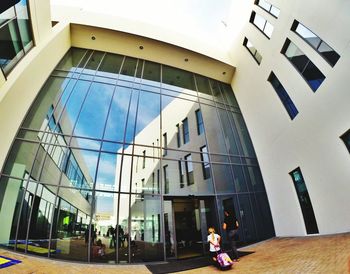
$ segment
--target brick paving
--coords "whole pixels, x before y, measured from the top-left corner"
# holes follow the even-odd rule
[[[223,273],[279,273],[283,274],[296,273],[304,273],[311,274],[315,273],[340,274],[350,273],[350,233],[336,235],[286,238],[276,238],[241,249],[243,251],[254,251],[254,253],[243,257],[236,263],[232,269]],[[22,263],[2,269],[0,269],[0,273],[23,274],[35,273],[50,274],[60,273],[61,274],[75,274],[82,273],[86,274],[131,273],[137,274],[150,273],[144,265],[105,265],[73,263],[55,260],[44,259],[36,257],[0,249],[0,255],[23,261]],[[177,273],[215,273],[221,271],[212,266],[210,266]]]

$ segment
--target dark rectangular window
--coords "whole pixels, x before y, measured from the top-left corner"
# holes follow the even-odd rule
[[[290,30],[294,31],[296,33],[319,53],[332,67],[336,64],[340,57],[340,55],[334,50],[325,42],[319,37],[315,34],[309,29],[296,20],[295,19]]]
[[[301,172],[300,168],[296,168],[298,169],[293,170],[290,174],[294,183],[298,198],[301,208],[307,233],[308,234],[314,234],[319,233],[318,228],[313,209],[306,185]]]
[[[169,179],[168,172],[167,168],[168,170],[168,165],[166,165],[163,167],[164,179],[164,194],[168,194],[169,192]]]
[[[210,165],[209,160],[208,151],[206,146],[204,146],[200,148],[201,154],[202,168],[203,174],[203,178],[205,179],[209,179],[210,177]]]
[[[289,115],[292,120],[295,118],[298,113],[298,111],[296,107],[283,86],[273,72],[272,71],[268,79],[268,80],[271,84],[275,90],[280,99],[283,104]]]
[[[264,0],[255,0],[255,5],[257,5],[269,13],[273,16],[277,18],[278,18],[280,11],[279,9],[268,2]]]
[[[163,148],[164,146],[163,151],[163,156],[166,156],[167,154],[167,145],[168,147],[167,141],[168,143],[167,137],[167,133],[164,133],[163,136]]]
[[[188,120],[187,118],[182,121],[183,125],[183,143],[185,144],[189,142],[189,129]]]
[[[177,147],[180,147],[181,145],[180,131],[180,127],[178,123],[176,126],[177,129],[176,134],[177,143]]]
[[[326,77],[322,73],[304,53],[292,42],[288,39],[287,39],[281,51],[300,73],[311,88],[315,92],[322,83]]]
[[[350,129],[340,137],[343,141],[347,148],[350,154]]]
[[[142,152],[143,154],[142,158],[143,156],[142,161],[142,168],[144,169],[145,168],[146,156],[146,151],[145,150]]]
[[[196,113],[197,127],[197,131],[198,135],[202,135],[200,134],[204,133],[204,125],[201,111],[199,108],[197,111],[196,109],[195,115]]]
[[[245,37],[243,43],[243,44],[248,50],[258,64],[260,65],[261,61],[262,61],[262,57],[261,55],[249,40]]]
[[[180,159],[178,162],[179,174],[179,176],[180,188],[184,188],[184,170],[182,165],[182,161]]]
[[[189,154],[185,156],[186,169],[187,185],[191,185],[194,184],[194,180],[193,167],[192,158],[191,154]]]
[[[274,29],[273,25],[269,23],[266,19],[261,16],[254,11],[253,10],[250,19],[250,23],[251,23],[257,27],[264,35],[270,39],[272,35],[273,29]]]

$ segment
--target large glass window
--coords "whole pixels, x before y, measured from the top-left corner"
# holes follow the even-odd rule
[[[287,39],[282,49],[282,52],[287,58],[294,66],[303,77],[308,84],[314,92],[317,90],[324,80],[325,76],[323,74],[305,54],[292,42],[288,39]]]
[[[215,216],[219,215],[214,202],[223,194],[231,198],[235,196],[237,209],[240,202],[249,221],[242,223],[242,229],[249,232],[244,239],[256,241],[273,236],[269,233],[252,233],[255,220],[255,207],[248,207],[249,199],[237,196],[253,197],[257,193],[265,194],[262,178],[251,141],[236,99],[230,85],[182,70],[126,56],[98,51],[72,48],[62,59],[42,88],[29,110],[15,138],[7,160],[0,173],[0,218],[3,222],[0,231],[0,244],[4,247],[47,257],[88,262],[121,263],[140,263],[163,260],[168,256],[180,257],[187,254],[204,255],[207,225],[221,226]],[[264,210],[264,227],[270,230],[272,223],[267,200],[262,199]]]
[[[315,234],[319,233],[317,224],[314,212],[312,205],[304,179],[302,174],[300,168],[298,168],[290,172],[298,198],[302,212],[304,220],[307,233],[308,234]]]
[[[291,30],[298,34],[301,37],[310,45],[323,57],[327,60],[327,61],[332,67],[336,64],[340,57],[340,55],[325,42],[319,37],[315,34],[312,31],[296,20],[294,20]]]
[[[289,96],[287,92],[283,86],[273,72],[272,71],[268,79],[268,80],[271,84],[275,90],[280,99],[283,104],[289,115],[292,120],[295,118],[298,113],[298,111],[293,102]]]
[[[260,15],[258,14],[254,11],[252,11],[250,19],[250,22],[258,28],[264,35],[270,39],[274,28],[272,24],[270,23],[264,18]]]

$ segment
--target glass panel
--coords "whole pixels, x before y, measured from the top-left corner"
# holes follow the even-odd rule
[[[161,207],[160,198],[149,195],[131,195],[131,227],[130,236],[131,262],[135,263],[137,262],[160,261],[165,259],[163,254],[164,250],[162,241],[161,224]]]
[[[97,74],[98,75],[106,77],[111,77],[115,78],[117,77],[120,70],[121,65],[124,57],[120,55],[115,54],[107,53],[103,59],[98,71]]]
[[[121,80],[132,81],[133,77],[134,78],[136,66],[137,66],[137,59],[130,57],[126,57],[124,61],[123,66],[121,70],[121,75],[119,76]]]
[[[160,86],[160,64],[148,61],[145,61],[145,63],[143,73],[143,79],[142,83],[151,85]]]
[[[280,10],[274,6],[272,4],[271,8],[270,13],[276,17],[278,17],[280,13]]]
[[[257,231],[259,239],[257,240],[264,240],[272,237],[275,236],[271,213],[270,210],[266,193],[262,192],[259,192],[254,195],[250,195],[251,200],[252,204],[252,208],[254,213],[256,228],[257,226]]]
[[[90,83],[85,81],[78,81],[76,85],[75,85],[72,93],[70,96],[61,116],[59,121],[58,122],[60,126],[63,133],[69,135],[71,134],[75,123],[78,117],[80,109],[84,101],[86,95],[90,86]]]
[[[228,148],[228,153],[231,154],[237,155],[239,154],[238,149],[236,142],[234,134],[233,134],[231,125],[229,117],[227,111],[220,109],[218,109],[218,112],[220,116],[220,120],[225,138],[226,142],[227,150]]]
[[[243,237],[244,241],[247,243],[253,242],[257,240],[257,236],[255,226],[254,217],[251,206],[249,196],[248,194],[239,194],[238,197],[239,204],[239,208],[241,223],[244,227],[244,229],[239,229],[241,230],[240,232]]]
[[[234,179],[234,183],[236,191],[237,192],[247,192],[248,190],[246,182],[244,175],[242,166],[234,165],[232,165],[233,175]]]
[[[31,217],[29,230],[28,243],[27,249],[29,253],[41,256],[48,256],[49,251],[52,254],[59,251],[49,247],[49,241],[50,229],[52,225],[52,220],[55,208],[55,199],[57,188],[50,186],[45,186],[40,184],[36,186],[36,193],[33,192],[33,200]],[[74,224],[70,222],[68,230],[74,230]],[[27,187],[29,191],[33,190],[29,187]]]
[[[92,55],[88,61],[82,73],[87,74],[95,75],[96,70],[99,66],[104,55],[104,53],[99,51],[94,51]]]
[[[162,82],[169,85],[174,86],[180,87],[186,89],[188,90],[186,91],[182,90],[180,91],[185,92],[192,95],[196,95],[196,90],[194,80],[193,73],[182,70],[175,68],[163,65],[162,68],[163,68],[162,75]],[[164,87],[168,88],[172,88],[165,85]]]
[[[112,103],[107,121],[104,137],[104,139],[110,140],[118,142],[123,142],[124,138],[124,134],[127,118],[128,110],[131,98],[131,89],[119,87],[116,90],[112,99]]]
[[[340,57],[340,55],[336,52],[324,42],[322,40],[322,42],[319,47],[318,50],[325,59],[333,66],[336,64]]]
[[[216,191],[219,193],[231,193],[235,192],[235,190],[233,182],[234,182],[230,165],[226,164],[212,164],[213,174],[214,180],[215,178]]]
[[[205,127],[206,131],[207,139],[209,146],[208,148],[211,153],[222,153],[227,154],[227,151],[225,143],[225,138],[221,128],[221,123],[217,114],[217,110],[213,107],[204,105],[201,105],[201,109]]]
[[[118,191],[119,189],[119,182],[117,179],[120,175],[116,173],[120,171],[120,163],[117,161],[121,161],[121,155],[117,154],[103,153],[101,153],[98,165],[97,177],[96,182],[96,189],[100,190],[113,191]]]
[[[300,35],[316,49],[321,41],[321,39],[307,28],[301,24],[299,23],[295,31]]]
[[[13,18],[14,16],[15,18],[15,12],[14,7],[12,7],[10,8],[5,11],[1,13],[0,14],[0,25],[1,25],[7,21]]]
[[[120,235],[118,239],[119,248],[121,244],[121,240],[124,235],[122,230],[117,228],[118,194],[114,193],[102,192],[95,192],[95,204],[94,211],[92,217],[92,223],[95,230],[93,234],[93,238],[91,242],[91,261],[96,262],[112,262],[116,260],[116,235]]]
[[[128,247],[130,243],[129,224],[129,209],[130,205],[129,203],[130,195],[128,194],[120,194],[119,203],[118,219],[117,233],[114,235],[118,235],[118,237],[116,237],[117,241],[116,246],[118,246],[117,253],[117,262],[121,263],[125,263],[129,262],[129,251]]]
[[[200,75],[195,75],[197,87],[198,89],[198,96],[213,100],[213,99],[209,82],[209,79]]]
[[[285,54],[287,57],[294,65],[298,70],[300,72],[302,72],[307,64],[309,60],[307,56],[293,43],[291,41],[290,43],[285,53]]]
[[[89,55],[87,50],[78,48],[71,48],[65,55],[63,58],[56,67],[56,69],[68,71],[73,71],[78,65],[83,63],[84,66],[84,64],[82,59],[87,56]]]
[[[137,106],[139,98],[139,93],[141,92],[134,90],[131,95],[131,96],[127,121],[127,124],[125,136],[125,142],[130,144],[134,141],[135,127],[136,120],[137,116]],[[128,146],[126,144],[125,146],[126,150]]]
[[[103,136],[104,128],[106,121],[108,110],[113,93],[114,87],[110,85],[101,84],[93,83],[90,88],[89,92],[85,100],[81,111],[76,125],[74,131],[74,135],[87,137],[100,139]]]
[[[320,85],[321,85],[325,78],[325,77],[319,69],[310,61],[303,72],[304,73],[302,73],[305,79],[308,83],[314,92],[315,91],[316,91]]]
[[[249,136],[249,133],[243,118],[242,114],[235,113],[231,113],[234,119],[234,123],[237,130],[240,142],[241,147],[242,145],[243,151],[243,155],[245,156],[256,157],[255,154],[253,145],[251,140]]]
[[[263,31],[264,29],[265,24],[266,20],[261,16],[260,15],[255,13],[254,23],[259,29]]]
[[[16,232],[18,226],[18,222],[19,218],[25,218],[26,221],[28,221],[28,217],[26,213],[25,208],[26,202],[24,202],[24,210],[20,211],[21,205],[23,199],[24,193],[24,187],[26,186],[26,182],[10,178],[1,177],[0,184],[0,197],[2,197],[0,201],[0,217],[2,221],[2,225],[0,232],[0,245],[8,248],[13,249],[15,244]],[[25,225],[24,232],[26,232],[26,227]],[[23,233],[20,234],[23,235]]]
[[[28,51],[33,45],[31,29],[28,15],[27,4],[27,0],[21,0],[15,7],[17,15],[17,20],[20,34],[21,38],[25,51]]]
[[[120,191],[123,192],[130,192],[130,177],[132,173],[132,156],[126,155],[119,155],[118,153],[117,160],[117,164],[116,181],[118,182]],[[121,159],[121,160],[118,159],[122,158]]]
[[[16,23],[16,20],[12,20],[7,24],[0,29],[0,35],[1,39],[0,48],[0,65],[3,69],[4,73],[7,74],[14,66],[24,54],[22,47],[20,36],[18,30]]]
[[[160,135],[160,95],[152,93],[146,92],[141,91],[139,100],[138,105],[138,109],[136,127],[135,139],[135,143],[140,144],[150,145],[158,139]]]
[[[271,38],[273,31],[274,28],[272,24],[270,24],[267,20],[266,23],[264,30],[264,33],[270,38]]]
[[[4,168],[3,173],[12,176],[16,177],[23,178],[25,173],[29,173],[31,170],[39,145],[35,143],[32,143],[16,140],[13,145]]]
[[[258,5],[265,9],[265,10],[269,11],[271,7],[271,4],[270,4],[263,0],[259,0],[258,3]]]
[[[88,249],[89,237],[93,243],[95,237],[95,230],[94,226],[89,227],[90,217],[92,205],[92,193],[88,191],[84,192],[82,190],[65,188],[60,188],[57,202],[57,206],[55,210],[52,234],[51,249],[60,251],[51,254],[51,258],[56,258],[68,260],[87,261],[88,259]]]

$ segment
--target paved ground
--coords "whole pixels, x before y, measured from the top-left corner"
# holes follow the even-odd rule
[[[350,273],[350,233],[319,237],[281,238],[277,238],[242,249],[248,251],[254,251],[255,253],[242,257],[240,261],[230,270],[223,273],[284,273],[304,273],[311,274],[315,273],[340,274]],[[150,273],[146,267],[142,265],[129,265],[125,266],[115,265],[94,265],[62,262],[62,261],[44,259],[11,252],[0,249],[0,255],[17,259],[22,261],[22,263],[3,269],[0,269],[0,273],[23,274],[27,274],[31,273],[40,274],[58,273],[63,274],[74,274],[79,273],[90,274],[126,273],[131,273],[135,274]],[[186,271],[180,273],[210,273],[221,272],[212,266]]]

